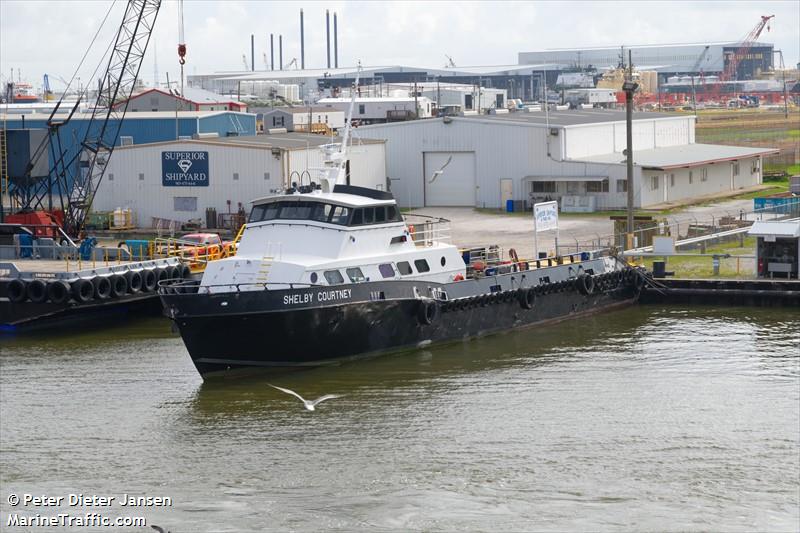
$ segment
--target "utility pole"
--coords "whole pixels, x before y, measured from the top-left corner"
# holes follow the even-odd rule
[[[634,222],[633,205],[634,201],[633,176],[632,130],[633,96],[639,85],[632,81],[632,60],[631,53],[629,50],[629,66],[627,75],[622,87],[626,97],[626,148],[625,152],[627,167],[627,228],[626,249],[630,249],[634,248]]]

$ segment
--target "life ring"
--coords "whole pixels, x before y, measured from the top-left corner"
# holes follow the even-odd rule
[[[142,290],[146,292],[152,292],[156,289],[158,281],[157,273],[152,269],[142,271]]]
[[[124,295],[128,292],[128,284],[127,280],[124,276],[120,275],[113,275],[109,281],[111,282],[111,295],[116,298],[120,297]]]
[[[421,300],[417,314],[417,317],[421,325],[430,325],[435,321],[439,313],[439,307],[434,300],[427,299]]]
[[[584,273],[579,276],[576,281],[577,287],[580,293],[584,295],[590,295],[594,291],[595,285],[595,281],[593,276],[589,274]]]
[[[97,276],[91,280],[94,287],[94,298],[100,300],[107,299],[110,297],[112,288],[111,283],[108,277],[102,276]]]
[[[7,287],[7,295],[9,299],[12,303],[20,303],[26,300],[27,296],[26,287],[26,283],[20,279],[16,278],[10,281]]]
[[[35,303],[41,303],[47,300],[47,288],[45,282],[39,279],[35,279],[27,284],[26,291],[28,299]]]
[[[142,290],[143,282],[142,276],[140,272],[136,271],[128,271],[125,275],[128,285],[128,291],[132,294],[138,293]]]
[[[91,281],[84,279],[79,279],[71,283],[71,292],[74,300],[79,303],[85,303],[91,300],[94,294],[94,286]]]
[[[47,284],[47,293],[49,301],[56,304],[62,304],[67,302],[70,298],[70,288],[68,284],[59,280]]]
[[[536,298],[536,294],[534,289],[529,287],[520,290],[518,298],[519,300],[520,306],[524,309],[530,310],[534,307]]]

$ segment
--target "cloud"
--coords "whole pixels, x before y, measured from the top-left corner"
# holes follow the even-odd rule
[[[776,14],[771,31],[760,38],[782,50],[788,67],[800,61],[800,2],[763,1],[691,2],[481,2],[469,1],[427,2],[291,2],[184,0],[187,74],[226,70],[242,70],[242,54],[250,60],[250,34],[256,34],[256,69],[264,69],[263,54],[269,55],[269,33],[275,34],[276,62],[279,33],[283,35],[284,64],[300,56],[299,35],[299,8],[305,12],[306,67],[326,67],[325,9],[338,13],[339,31],[339,66],[354,65],[358,59],[365,65],[405,64],[413,66],[442,67],[447,61],[445,54],[452,56],[458,66],[516,64],[519,52],[550,48],[738,40],[746,35],[764,13]],[[11,68],[22,69],[23,77],[37,85],[44,73],[69,79],[108,8],[111,1],[48,1],[0,0],[0,76],[7,77]],[[149,83],[153,79],[155,58],[162,83],[168,71],[171,79],[177,79],[178,1],[164,0],[152,42],[140,74]],[[83,83],[88,83],[92,72],[117,29],[126,3],[118,0],[80,75]]]

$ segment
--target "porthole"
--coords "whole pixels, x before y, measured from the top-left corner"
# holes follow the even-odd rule
[[[442,256],[440,260],[440,263],[442,267],[444,267],[446,263],[446,259],[445,256]]]
[[[312,272],[310,276],[310,279],[311,283],[316,283],[318,280],[318,276],[316,272]]]

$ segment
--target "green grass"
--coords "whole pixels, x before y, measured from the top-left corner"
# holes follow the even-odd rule
[[[674,272],[676,278],[714,278],[713,270],[712,257],[704,256],[693,257],[689,256],[667,257],[666,270]],[[720,274],[715,277],[724,278],[753,278],[754,259],[739,259],[732,257],[720,259]],[[740,247],[739,240],[711,245],[706,248],[706,254],[729,254],[733,256],[754,255],[755,238],[749,237],[744,239],[744,245]],[[659,257],[647,257],[644,263],[648,269],[652,269],[653,261],[663,259]],[[699,254],[701,250],[697,249],[686,253]]]

